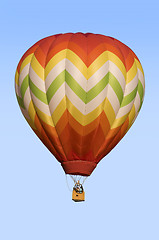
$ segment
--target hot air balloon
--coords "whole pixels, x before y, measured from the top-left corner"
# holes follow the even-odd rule
[[[123,137],[132,125],[136,118],[142,106],[145,86],[143,69],[139,60],[133,51],[126,45],[114,38],[98,34],[86,33],[68,33],[50,36],[43,39],[34,44],[22,57],[17,67],[15,78],[15,87],[17,99],[22,112],[25,118],[35,133],[60,163],[65,173],[71,175],[75,182],[73,193],[73,200],[78,201],[84,200],[84,193],[82,185],[75,177],[77,175],[86,177],[90,175],[96,167],[100,160],[110,152]]]

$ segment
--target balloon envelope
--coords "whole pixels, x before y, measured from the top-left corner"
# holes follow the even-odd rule
[[[33,130],[45,145],[61,164],[65,172],[69,174],[77,174],[85,176],[89,176],[103,157],[109,153],[122,138],[131,126],[139,112],[143,101],[144,93],[144,75],[143,70],[138,58],[131,49],[116,39],[98,34],[68,33],[55,35],[42,39],[31,47],[22,57],[18,65],[15,78],[15,86],[18,102],[22,112],[27,121]]]

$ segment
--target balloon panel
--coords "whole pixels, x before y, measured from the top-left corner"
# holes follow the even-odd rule
[[[111,151],[122,138],[131,126],[139,112],[143,101],[145,84],[143,70],[138,58],[131,49],[116,39],[98,34],[69,33],[55,35],[42,39],[31,47],[23,56],[18,65],[15,78],[15,86],[17,98],[22,112],[30,126],[45,145],[62,165],[66,173],[83,175],[85,176],[90,175],[100,160]]]

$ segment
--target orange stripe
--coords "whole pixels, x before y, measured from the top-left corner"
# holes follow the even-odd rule
[[[95,130],[93,131],[89,134],[85,136],[82,136],[77,133],[71,126],[69,126],[70,134],[70,140],[72,148],[72,151],[80,158],[84,155],[91,151],[90,147],[90,143],[92,139],[95,132]]]
[[[100,117],[100,115],[92,122],[89,124],[85,126],[83,126],[77,121],[76,120],[68,111],[69,123],[74,130],[80,135],[83,136],[87,135],[94,130],[95,130],[98,125]]]
[[[63,148],[61,144],[60,140],[58,136],[55,128],[47,124],[40,119],[40,121],[45,131],[47,136],[54,147],[58,153],[61,157],[61,159],[66,159],[65,152],[64,154]]]
[[[23,55],[18,64],[17,68],[18,74],[20,72],[20,68],[22,63],[27,56],[33,53],[34,53],[34,52],[37,48],[38,44],[33,45],[31,48],[30,47],[24,55]]]
[[[46,59],[48,51],[52,43],[55,38],[54,36],[50,36],[52,37],[44,38],[46,39],[42,42],[41,43],[34,53],[36,58],[43,68],[45,68]]]
[[[94,136],[93,141],[91,145],[91,148],[93,152],[94,157],[94,159],[97,154],[101,146],[105,140],[105,136],[102,129],[100,125],[99,126],[96,133],[95,138]]]
[[[35,116],[35,120],[34,118],[35,125],[37,129],[38,130],[34,130],[33,128],[33,130],[35,133],[40,139],[43,143],[49,150],[57,159],[57,160],[61,161],[61,157],[60,156],[57,152],[47,136],[44,130],[41,125],[37,116],[36,114]]]
[[[69,40],[72,35],[72,33],[67,33],[69,34],[60,35],[55,38],[57,39],[54,39],[47,55],[46,64],[47,66],[47,64],[53,57],[54,56],[59,52],[65,49],[67,49],[68,43]]]
[[[94,62],[96,58],[100,55],[105,51],[109,51],[115,54],[123,63],[124,65],[125,63],[125,62],[124,58],[119,49],[114,42],[114,40],[112,38],[100,35],[100,41],[99,45],[94,48],[94,49],[92,48],[88,56],[88,66],[92,64],[92,62]]]
[[[126,65],[126,71],[128,72],[130,70],[134,63],[134,58],[129,50],[129,53],[125,61]]]
[[[59,136],[61,134],[68,123],[68,111],[67,108],[59,120],[56,125],[56,130]]]
[[[63,131],[59,136],[59,138],[65,153],[68,159],[68,156],[72,148],[70,138],[70,129],[69,124],[67,124],[64,129]]]
[[[98,152],[97,152],[96,156],[95,156],[98,160],[102,158],[101,156],[105,155],[106,149],[113,140],[116,135],[120,129],[121,127],[122,126],[118,127],[114,129],[110,129],[110,130],[106,136],[106,137],[102,144],[101,143],[101,147],[100,147]]]
[[[103,157],[109,153],[120,141],[124,136],[128,127],[129,121],[128,117],[122,126],[120,130],[117,134],[113,139],[112,141],[106,149],[106,150]]]

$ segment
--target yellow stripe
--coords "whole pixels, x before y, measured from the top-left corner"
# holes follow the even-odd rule
[[[32,57],[34,53],[33,53],[29,55],[23,60],[23,61],[21,65],[19,74],[19,76],[21,72],[26,65],[31,62]]]
[[[64,97],[55,110],[52,115],[52,118],[54,122],[55,126],[56,126],[57,122],[58,122],[65,111],[66,109],[66,102],[67,100],[67,108],[69,112],[82,126],[87,126],[85,125],[89,124],[95,120],[101,113],[104,110],[111,127],[114,122],[115,117],[115,113],[108,99],[106,98],[98,107],[88,114],[87,115],[83,115],[71,102],[66,96],[66,100],[65,101],[65,97]]]
[[[112,129],[116,128],[122,125],[125,121],[129,113],[125,115],[120,118],[116,119],[115,120],[111,128]]]
[[[30,126],[33,130],[37,130],[37,129],[34,123],[30,120],[25,117],[26,120]]]
[[[87,68],[86,66],[80,58],[72,51],[68,49],[64,49],[66,50],[63,50],[56,54],[48,63],[45,69],[45,77],[47,77],[47,76],[52,69],[61,61],[66,58],[72,62],[79,70],[85,77],[86,79],[87,77]]]
[[[125,77],[126,73],[126,70],[124,65],[120,59],[114,54],[112,52],[106,51],[101,54],[87,69],[87,67],[81,59],[72,51],[68,49],[64,49],[66,50],[63,50],[58,53],[50,60],[45,69],[45,77],[47,77],[47,76],[52,69],[61,61],[66,58],[74,64],[77,68],[84,76],[87,79],[89,79],[98,69],[102,67],[105,62],[109,60],[113,62],[120,70],[123,74]]]
[[[106,115],[109,122],[110,126],[112,126],[116,116],[113,108],[108,99],[109,98],[106,98],[104,107],[104,111]]]
[[[88,78],[90,78],[104,63],[109,60],[113,62],[120,70],[123,74],[125,77],[126,73],[126,70],[124,64],[122,62],[116,55],[109,51],[106,51],[104,52],[97,58],[95,60],[89,67],[88,70]]]
[[[83,61],[82,62],[81,58],[77,57],[79,56],[77,55],[72,51],[68,49],[67,52],[67,56],[66,54],[67,59],[73,63],[79,71],[83,74],[86,79],[88,79],[87,72],[87,67]]]
[[[15,82],[19,87],[19,75],[17,70],[16,69],[15,78]]]
[[[34,122],[35,117],[36,113],[34,108],[32,100],[31,100],[29,105],[28,112],[29,115],[32,121]]]
[[[67,106],[68,110],[70,113],[76,120],[77,121],[83,126],[85,126],[90,123],[92,122],[99,116],[103,109],[102,106],[104,103],[104,101],[94,110],[90,113],[86,115],[84,115],[70,102],[68,98],[67,99]]]
[[[129,116],[129,123],[128,128],[130,128],[130,126],[131,126],[136,114],[135,107],[135,106],[134,104],[130,112],[128,118]]]
[[[104,100],[98,107],[91,112],[85,116],[84,126],[85,126],[90,123],[94,121],[101,113],[103,110]]]
[[[53,121],[51,116],[49,116],[46,114],[40,111],[37,107],[36,105],[35,108],[35,109],[38,116],[42,121],[51,126],[54,127]]]
[[[34,55],[31,61],[31,66],[38,76],[43,80],[44,80],[44,69],[40,64],[36,58],[35,55]]]
[[[127,73],[126,81],[126,85],[127,84],[133,80],[137,73],[137,66],[135,60],[133,64],[133,65]]]
[[[136,59],[135,60],[138,70],[139,68],[140,70],[143,74],[144,77],[144,74],[142,66],[140,62]]]
[[[65,111],[66,109],[66,98],[64,97],[54,111],[52,115],[52,117],[55,127],[57,123]]]

